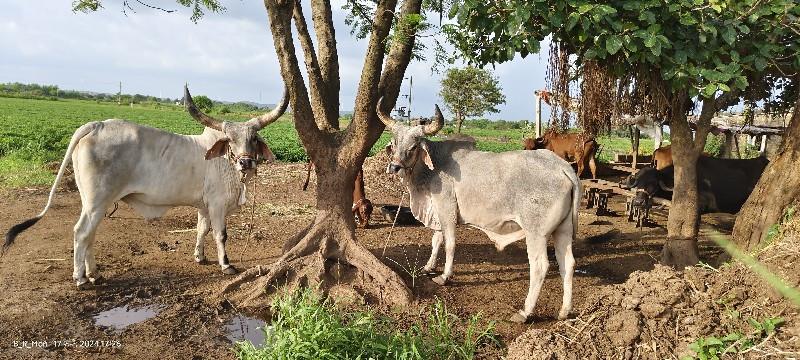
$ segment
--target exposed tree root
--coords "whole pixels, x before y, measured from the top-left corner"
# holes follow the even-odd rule
[[[225,285],[217,294],[219,298],[232,302],[236,307],[254,310],[264,309],[270,305],[272,297],[277,293],[320,284],[319,290],[326,294],[334,287],[347,287],[356,291],[348,293],[356,294],[368,301],[400,306],[409,304],[412,298],[412,293],[399,276],[363,247],[356,242],[352,231],[340,228],[344,225],[323,217],[318,217],[315,222],[287,242],[282,257],[269,266],[257,266],[247,270]]]

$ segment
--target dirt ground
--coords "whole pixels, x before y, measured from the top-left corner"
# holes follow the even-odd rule
[[[225,325],[241,313],[212,299],[211,290],[229,280],[215,263],[201,266],[193,261],[196,213],[192,208],[174,208],[161,219],[148,224],[125,203],[100,225],[94,247],[98,264],[107,282],[91,290],[79,291],[72,280],[72,229],[80,212],[80,200],[77,191],[58,191],[51,209],[41,221],[21,235],[0,261],[0,358],[119,358],[232,359],[230,332]],[[513,244],[500,253],[481,231],[460,226],[457,236],[455,274],[452,284],[440,287],[414,269],[422,268],[430,252],[431,230],[415,226],[392,227],[378,212],[380,205],[395,205],[402,200],[395,183],[380,171],[385,162],[370,158],[364,168],[368,196],[376,206],[369,229],[356,231],[359,241],[404,278],[418,300],[397,316],[418,317],[419,309],[441,298],[450,310],[463,319],[482,311],[486,320],[501,320],[496,327],[505,346],[529,329],[554,329],[562,292],[554,255],[550,252],[551,265],[531,324],[521,325],[504,321],[522,305],[528,286],[528,263],[523,244]],[[229,217],[228,257],[239,270],[276,261],[284,242],[313,219],[313,184],[307,192],[300,191],[305,175],[305,164],[279,164],[261,167],[255,186],[255,197],[239,213]],[[574,291],[575,309],[585,309],[601,286],[624,283],[633,272],[652,270],[666,234],[666,218],[655,214],[653,227],[637,228],[624,217],[624,199],[616,196],[608,203],[613,215],[597,216],[594,209],[582,209],[574,253],[577,263]],[[4,234],[10,226],[39,213],[46,202],[48,189],[21,189],[11,196],[0,197],[0,229]],[[101,312],[122,306],[134,308],[146,306],[159,310],[154,317],[118,330],[94,324],[93,318]],[[704,218],[703,234],[714,231],[730,232],[735,217],[722,214]],[[720,252],[702,240],[701,255],[707,261]],[[206,255],[215,262],[215,246],[210,238],[206,242]],[[246,231],[252,220],[252,233]]]

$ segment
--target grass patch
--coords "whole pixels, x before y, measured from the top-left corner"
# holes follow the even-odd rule
[[[485,346],[499,345],[494,330],[494,322],[490,322],[485,328],[479,328],[480,314],[465,321],[448,312],[441,300],[431,307],[426,314],[421,314],[411,326],[405,329],[394,320],[369,310],[349,311],[325,298],[318,296],[311,288],[278,297],[271,308],[273,316],[270,331],[265,331],[265,348],[259,349],[249,342],[238,342],[233,350],[239,359],[472,359]]]
[[[43,162],[39,160],[33,160],[22,157],[15,153],[9,155],[0,157],[0,193],[7,194],[13,189],[28,186],[51,186],[56,176],[42,167]]]

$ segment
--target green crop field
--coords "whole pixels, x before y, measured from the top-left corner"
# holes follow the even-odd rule
[[[80,100],[44,100],[9,98],[0,98],[0,189],[6,190],[26,186],[49,186],[55,177],[42,167],[44,163],[62,160],[73,132],[80,126],[88,122],[117,118],[182,134],[198,134],[202,132],[202,126],[193,120],[180,106],[134,107]],[[295,130],[290,116],[286,115],[260,132],[280,162],[289,162],[307,161],[307,157]],[[465,127],[462,132],[478,139],[477,147],[482,150],[496,152],[522,149],[522,129],[495,130]],[[599,137],[598,141],[604,148],[599,160],[608,161],[616,153],[630,153],[630,141],[624,138]],[[371,155],[383,148],[391,138],[391,134],[385,132],[371,149]],[[233,114],[215,115],[220,118],[235,121],[244,121],[254,114],[237,115]],[[653,151],[653,140],[643,139],[641,152],[647,154]],[[453,131],[446,129],[443,133]]]

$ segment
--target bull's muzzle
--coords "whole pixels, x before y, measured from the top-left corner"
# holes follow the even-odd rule
[[[401,169],[403,169],[404,168],[400,165],[393,163],[391,163],[387,165],[386,173],[392,174],[396,174],[399,173]]]
[[[240,171],[243,171],[252,169],[256,167],[256,161],[248,157],[243,157],[238,160],[238,166]]]
[[[635,196],[633,200],[632,201],[632,205],[638,207],[650,207],[650,196],[644,191],[641,190],[637,191]]]

